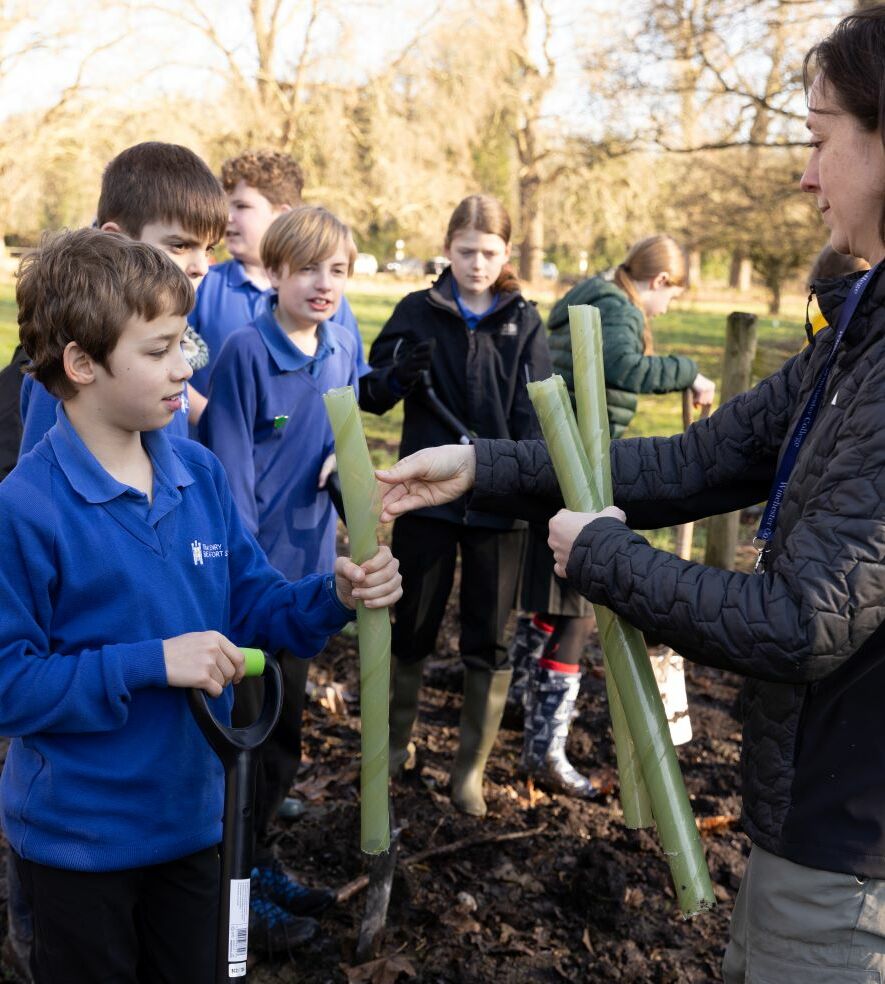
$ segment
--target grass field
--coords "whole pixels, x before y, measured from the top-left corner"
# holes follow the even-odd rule
[[[705,299],[701,302],[684,302],[654,322],[655,346],[658,353],[672,352],[689,355],[697,361],[702,372],[718,382],[721,372],[722,349],[727,311],[735,307],[748,308],[735,299],[729,306],[721,298]],[[348,298],[358,318],[367,351],[396,303],[412,286],[375,281],[370,284],[357,283]],[[629,431],[631,435],[672,434],[681,428],[681,403],[678,393],[664,396],[645,396],[640,398],[639,411]],[[778,349],[799,348],[805,335],[794,302],[791,319],[777,321],[764,317],[759,320],[759,345]],[[379,464],[390,463],[398,439],[401,423],[401,404],[382,418],[366,415],[365,422],[368,436],[384,442],[385,447],[377,449],[376,458]],[[9,283],[0,283],[0,366],[8,362],[14,348],[17,332],[14,287]],[[551,298],[546,297],[538,305],[543,317],[548,314]]]

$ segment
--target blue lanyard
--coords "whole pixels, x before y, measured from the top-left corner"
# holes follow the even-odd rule
[[[795,466],[798,456],[818,413],[825,390],[828,377],[843,337],[858,306],[867,286],[878,268],[878,263],[855,283],[840,312],[831,351],[790,438],[772,486],[759,528],[753,542],[758,551],[754,573],[764,573],[764,556],[768,551],[790,476]]]

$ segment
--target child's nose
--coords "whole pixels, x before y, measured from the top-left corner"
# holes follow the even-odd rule
[[[190,257],[187,271],[189,276],[194,277],[202,277],[206,275],[209,267],[208,258],[204,252],[198,251]]]

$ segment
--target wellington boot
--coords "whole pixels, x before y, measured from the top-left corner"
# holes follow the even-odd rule
[[[581,775],[568,760],[565,747],[580,687],[580,672],[566,673],[544,666],[543,662],[538,664],[528,695],[525,719],[523,752],[519,769],[546,790],[584,799],[594,799],[602,794],[601,783]]]
[[[488,758],[498,733],[512,673],[510,668],[499,670],[480,670],[467,667],[464,673],[464,697],[460,721],[460,742],[451,777],[451,798],[454,805],[463,812],[475,816],[485,816],[487,809],[482,793],[483,775]]]
[[[513,667],[513,674],[508,693],[504,716],[505,726],[520,729],[523,725],[523,715],[527,700],[527,693],[534,675],[537,664],[552,633],[551,627],[542,625],[531,615],[523,615],[518,618],[515,633],[509,649],[509,660]]]
[[[408,748],[412,731],[417,714],[418,698],[423,675],[425,659],[414,662],[406,662],[393,657],[391,663],[391,673],[389,719],[389,775],[395,775],[401,770],[409,755]]]

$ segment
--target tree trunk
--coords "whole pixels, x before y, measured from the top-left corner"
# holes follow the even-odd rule
[[[768,287],[770,291],[769,306],[769,314],[774,315],[779,314],[781,307],[781,290],[782,286],[780,278],[769,281]]]
[[[541,198],[541,179],[536,173],[520,179],[520,206],[521,226],[523,237],[520,247],[519,276],[521,280],[528,282],[537,281],[540,277],[540,270],[543,257],[543,214]]]
[[[700,251],[696,249],[691,249],[688,253],[688,287],[697,288],[701,286],[702,278],[701,273],[702,259],[702,255]]]
[[[732,254],[729,273],[729,287],[737,289],[743,292],[748,292],[751,286],[752,270],[752,262],[738,251],[734,251]]]
[[[728,316],[720,393],[720,405],[750,388],[753,361],[755,357],[757,337],[755,314],[735,312]],[[708,521],[704,564],[725,569],[733,569],[739,529],[739,511],[723,515],[712,516]]]

